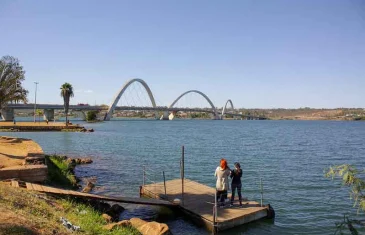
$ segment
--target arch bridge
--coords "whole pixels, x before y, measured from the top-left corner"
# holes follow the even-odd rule
[[[213,119],[218,120],[223,119],[224,115],[228,114],[245,118],[245,115],[239,114],[234,112],[234,108],[232,100],[228,99],[221,113],[216,107],[208,96],[199,90],[190,90],[183,93],[179,96],[168,106],[157,106],[152,92],[147,83],[143,80],[138,78],[134,78],[125,83],[116,94],[113,100],[109,106],[72,105],[70,105],[69,109],[85,112],[92,110],[107,110],[104,117],[104,121],[109,121],[113,114],[114,110],[145,110],[154,111],[156,119],[159,111],[164,112],[160,119],[167,120],[172,120],[177,112],[181,111],[190,112],[201,112],[212,113]],[[122,106],[117,106],[119,101],[129,86],[134,83],[137,83],[141,84],[147,93],[152,106],[146,107]],[[181,98],[190,93],[194,93],[199,95],[205,99],[211,108],[183,108],[175,107],[176,104]],[[9,121],[13,120],[14,114],[14,109],[34,109],[34,104],[8,104],[8,106],[1,111],[2,118]],[[36,104],[37,109],[44,109],[44,118],[50,121],[54,119],[54,110],[63,109],[64,105],[52,104]],[[227,113],[227,106],[230,105],[232,112]],[[248,117],[251,119],[262,119],[259,117]]]

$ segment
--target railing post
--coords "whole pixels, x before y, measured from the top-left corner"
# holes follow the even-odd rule
[[[260,182],[261,196],[261,208],[263,205],[263,187],[262,178],[260,178]]]
[[[143,189],[145,186],[145,166],[143,166]]]
[[[182,204],[184,207],[184,146],[182,146],[182,152],[181,167],[181,172],[182,188]]]
[[[163,174],[164,186],[164,190],[166,199],[167,199],[166,186],[165,176],[165,172],[163,170]]]
[[[217,232],[217,221],[216,223],[217,219],[217,190],[215,190],[215,197],[214,201],[213,214],[213,224],[212,235],[215,235]]]

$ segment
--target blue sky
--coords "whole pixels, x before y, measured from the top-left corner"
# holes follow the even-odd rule
[[[317,108],[354,107],[365,107],[365,2],[361,0],[341,1],[335,0],[271,1],[267,0],[257,1],[232,0],[226,1],[209,0],[101,1],[32,1],[0,0],[0,55],[11,55],[19,58],[26,71],[25,87],[29,90],[29,101],[34,102],[34,80],[39,82],[37,98],[39,103],[62,103],[59,93],[59,86],[65,82],[72,83],[76,92],[72,103],[109,104],[117,91],[128,80],[136,77],[144,79],[149,85],[160,105],[167,105],[183,92],[192,89],[197,89],[208,95],[216,106],[223,106],[227,99],[232,99],[236,107],[255,108],[296,108],[309,106]]]

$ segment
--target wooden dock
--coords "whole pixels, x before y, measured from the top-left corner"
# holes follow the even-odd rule
[[[155,199],[147,198],[122,197],[114,197],[98,195],[79,192],[77,191],[61,189],[38,184],[30,183],[21,181],[11,180],[10,182],[11,186],[16,187],[25,188],[29,190],[32,190],[45,193],[49,193],[57,195],[66,196],[70,196],[87,199],[90,199],[106,201],[110,201],[122,203],[140,204],[147,205],[152,205],[172,207],[176,207],[176,205],[168,201],[164,200]]]
[[[176,199],[181,199],[180,205],[184,212],[191,216],[195,222],[204,226],[209,230],[213,230],[214,226],[213,221],[213,211],[215,199],[215,189],[191,180],[185,179],[184,182],[184,196],[182,196],[182,179],[177,179],[173,180],[165,181],[166,186],[165,188],[163,182],[145,185],[141,187],[141,195],[152,198],[164,199],[172,202]],[[217,215],[215,227],[219,230],[224,230],[267,217],[269,208],[269,206],[260,206],[260,204],[254,201],[243,201],[243,206],[241,209],[237,201],[233,207],[217,208]],[[166,187],[166,195],[165,193],[165,189]]]

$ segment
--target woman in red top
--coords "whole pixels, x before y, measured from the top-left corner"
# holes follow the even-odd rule
[[[220,200],[220,205],[221,207],[224,206],[224,202],[226,198],[227,200],[227,192],[229,189],[229,181],[228,177],[230,174],[230,170],[228,166],[227,162],[225,159],[221,159],[220,164],[221,165],[217,167],[215,173],[215,175],[217,179],[216,184],[217,196],[217,200],[221,199]]]

